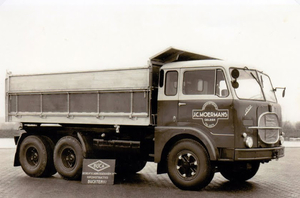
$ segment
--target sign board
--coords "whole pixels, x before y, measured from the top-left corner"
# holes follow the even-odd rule
[[[115,160],[105,159],[84,159],[83,162],[82,180],[80,181],[84,184],[114,184],[115,166]]]

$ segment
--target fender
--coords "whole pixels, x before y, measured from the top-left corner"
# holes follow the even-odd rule
[[[83,157],[86,158],[87,158],[90,153],[92,153],[92,148],[90,148],[89,144],[85,136],[84,136],[79,132],[77,132],[77,136],[81,144],[83,153]]]
[[[19,166],[21,165],[19,159],[19,154],[20,146],[23,140],[28,136],[30,135],[24,131],[21,131],[19,136],[17,136],[13,137],[15,138],[16,150],[14,158],[14,166]]]
[[[217,149],[216,145],[213,139],[208,135],[209,133],[202,130],[198,128],[193,127],[177,126],[160,126],[155,128],[155,154],[154,161],[158,164],[161,160],[162,154],[165,147],[168,142],[173,138],[177,136],[190,136],[194,137],[202,142],[207,150],[210,157],[210,160],[215,161],[219,158],[219,153]]]

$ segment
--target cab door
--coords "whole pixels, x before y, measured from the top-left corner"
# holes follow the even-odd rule
[[[180,84],[179,89],[178,112],[177,121],[180,126],[194,126],[207,131],[213,138],[216,142],[218,147],[232,147],[234,142],[234,130],[233,126],[232,103],[233,102],[231,93],[229,91],[227,82],[222,68],[216,68],[209,67],[205,68],[188,68],[180,70]]]

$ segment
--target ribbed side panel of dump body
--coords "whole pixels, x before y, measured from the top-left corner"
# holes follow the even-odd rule
[[[12,75],[7,77],[6,82],[6,121],[29,123],[48,123],[71,124],[103,124],[110,125],[114,124],[123,125],[148,125],[152,124],[152,117],[151,98],[153,90],[155,91],[154,84],[152,79],[157,79],[158,71],[152,67],[139,68],[115,70],[93,71],[64,73],[26,75]]]

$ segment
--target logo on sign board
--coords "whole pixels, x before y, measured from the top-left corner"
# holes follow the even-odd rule
[[[217,125],[219,120],[227,120],[229,117],[229,110],[227,109],[219,109],[216,103],[209,101],[210,102],[206,102],[203,106],[202,109],[196,109],[192,110],[192,118],[195,119],[201,119],[205,127],[206,126],[208,128],[212,128],[216,126]]]
[[[94,170],[98,172],[102,171],[110,167],[111,166],[107,164],[100,160],[97,161],[88,165],[88,167],[89,167]]]

